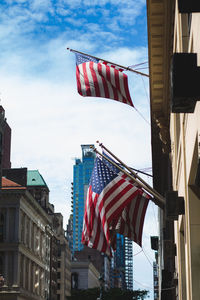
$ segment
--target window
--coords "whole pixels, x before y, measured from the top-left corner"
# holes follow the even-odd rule
[[[3,242],[4,241],[4,237],[5,225],[5,217],[3,212],[1,212],[0,215],[0,242]]]
[[[176,154],[177,156],[180,140],[180,114],[176,114],[175,119],[176,136]]]
[[[188,32],[190,36],[191,23],[192,21],[192,15],[190,12],[188,15]]]
[[[1,253],[0,256],[0,274],[3,274],[4,273],[4,269],[3,262],[4,261],[3,257],[3,253]]]
[[[40,231],[38,227],[36,228],[35,243],[35,251],[37,255],[39,255],[40,247]]]
[[[31,219],[27,218],[26,223],[26,244],[29,248],[29,244],[30,230],[30,220]]]
[[[29,261],[27,257],[25,260],[25,270],[26,274],[25,279],[25,286],[26,290],[29,290],[29,276],[27,274],[31,273],[29,271]]]
[[[182,33],[182,52],[188,52],[189,39],[190,27],[189,28],[191,20],[190,21],[189,23],[188,15],[186,14],[181,14],[181,23],[182,27],[181,25]]]
[[[21,242],[23,242],[24,244],[25,240],[25,235],[24,237],[25,231],[25,216],[23,212],[21,212]]]
[[[78,273],[72,273],[71,276],[71,285],[72,289],[78,289]]]
[[[24,257],[25,256],[21,255],[20,266],[20,286],[23,287],[23,283],[24,269]]]

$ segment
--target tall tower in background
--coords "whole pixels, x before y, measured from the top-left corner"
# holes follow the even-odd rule
[[[79,251],[83,249],[83,245],[81,244],[82,230],[84,211],[86,196],[89,183],[92,172],[94,166],[95,154],[90,147],[92,145],[81,145],[82,151],[82,159],[76,159],[75,164],[73,168],[73,196],[72,200],[73,218],[73,251]]]
[[[133,244],[132,240],[131,240],[126,237],[124,238],[125,246],[125,276],[126,288],[130,290],[133,290]]]
[[[0,105],[0,188],[1,186],[2,170],[3,168],[7,168],[7,169],[11,168],[10,156],[11,142],[11,129],[7,123],[6,120],[5,116],[5,112],[4,108]]]
[[[113,278],[112,283],[113,287],[120,287],[123,289],[127,289],[132,290],[133,288],[133,242],[129,239],[120,234],[117,234],[116,239],[116,250],[114,253],[114,264],[112,265],[113,273]]]
[[[11,168],[10,156],[11,148],[11,129],[6,121],[4,108],[0,105],[0,106],[1,126],[0,130],[1,138],[1,163],[2,169],[7,169]]]
[[[97,269],[104,277],[105,287],[118,287],[124,289],[133,289],[133,258],[132,241],[117,233],[116,246],[116,250],[113,258],[110,264],[110,259],[106,255],[102,255],[99,251],[85,247],[81,243],[82,233],[82,229],[86,197],[90,179],[94,165],[95,158],[95,154],[89,145],[81,145],[82,151],[82,159],[77,158],[73,167],[72,199],[72,211],[67,228],[67,234],[71,250],[76,259],[82,261],[88,260],[94,264]]]

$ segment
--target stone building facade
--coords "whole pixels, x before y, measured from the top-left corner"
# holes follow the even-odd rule
[[[71,265],[72,277],[72,288],[77,289],[86,289],[98,287],[100,286],[99,279],[100,274],[92,263],[88,261],[73,261]]]
[[[69,296],[70,296],[71,284],[71,252],[69,248],[69,244],[65,235],[65,232],[63,228],[63,217],[61,213],[54,213],[53,218],[57,220],[57,225],[55,229],[55,236],[57,240],[58,249],[57,258],[58,259],[57,266],[57,300],[66,300],[68,295]]]
[[[71,289],[71,279],[70,264],[71,254],[63,227],[62,215],[59,213],[55,213],[53,205],[49,203],[49,190],[44,180],[37,170],[29,172],[26,168],[22,169],[15,169],[3,170],[4,177],[2,179],[2,183],[0,207],[0,273],[3,277],[3,283],[0,288],[0,299],[5,300],[37,299],[54,300],[65,300],[70,293]]]
[[[48,216],[37,202],[31,195],[26,188],[21,186],[10,180],[3,178],[2,181],[2,192],[0,204],[0,218],[1,222],[0,227],[1,236],[0,251],[0,271],[4,278],[4,284],[0,290],[0,297],[2,300],[39,299],[48,299],[49,292],[50,258],[50,249],[48,246],[51,238],[48,229],[50,226],[50,219]]]
[[[199,37],[200,19],[200,1],[178,0],[163,1],[159,0],[148,0],[147,5],[148,33],[149,45],[150,89],[151,101],[153,177],[154,186],[166,199],[165,206],[161,208],[159,212],[160,230],[158,247],[159,259],[159,299],[198,300],[200,293],[200,239],[199,235],[200,223],[200,117],[200,91],[199,87],[200,71],[200,41]]]

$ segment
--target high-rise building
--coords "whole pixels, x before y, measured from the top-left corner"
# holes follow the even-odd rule
[[[124,238],[125,246],[125,278],[126,288],[130,290],[133,290],[133,244],[132,240],[131,240],[126,237]]]
[[[112,264],[112,273],[111,277],[112,287],[119,287],[123,289],[127,289],[132,290],[133,288],[133,254],[132,241],[125,237],[119,234],[117,234],[116,243],[116,250],[114,253],[114,260]]]
[[[159,299],[159,295],[158,291],[159,293],[158,280],[158,266],[156,262],[153,262],[153,276],[154,292],[154,300],[158,300]]]
[[[91,149],[90,145],[81,145],[82,151],[82,159],[76,159],[73,171],[72,196],[72,214],[69,221],[67,232],[69,242],[75,258],[79,260],[91,260],[99,272],[104,274],[104,279],[108,287],[112,286],[131,289],[133,288],[133,267],[132,256],[132,241],[131,241],[119,234],[117,234],[116,245],[116,249],[112,263],[112,274],[110,278],[110,267],[110,261],[107,256],[103,256],[96,250],[85,247],[81,244],[82,231],[82,227],[84,214],[85,202],[90,179],[94,165],[95,153]],[[109,270],[109,273],[104,271]]]
[[[95,155],[90,146],[92,145],[81,145],[82,151],[82,159],[76,159],[75,164],[73,168],[73,197],[72,201],[73,217],[73,251],[79,251],[84,248],[81,242],[82,230],[84,211],[86,196],[89,183],[93,168],[95,159]]]
[[[2,176],[2,168],[11,168],[10,156],[11,148],[11,129],[6,121],[4,108],[0,105],[0,179]],[[1,179],[0,181],[0,186],[1,184]]]
[[[114,252],[112,264],[111,278],[111,285],[114,289],[114,287],[121,288],[125,289],[126,286],[125,281],[125,239],[123,235],[119,234],[117,234],[116,237],[116,251]]]

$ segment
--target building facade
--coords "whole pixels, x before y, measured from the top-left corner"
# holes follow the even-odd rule
[[[4,278],[4,284],[0,290],[0,297],[2,300],[39,299],[48,299],[49,292],[50,260],[50,248],[47,248],[50,238],[49,233],[46,229],[50,224],[50,220],[48,216],[37,202],[27,190],[27,188],[21,186],[10,180],[3,178],[2,183],[2,195],[0,205],[1,232],[0,255],[0,271]]]
[[[170,126],[170,132],[172,147],[171,155],[172,159],[173,189],[178,192],[178,195],[184,199],[185,214],[179,216],[174,223],[175,231],[175,241],[177,252],[175,263],[175,275],[178,280],[176,291],[180,299],[198,299],[200,294],[200,239],[199,235],[200,225],[200,195],[199,191],[200,185],[200,109],[200,103],[195,101],[200,99],[200,93],[195,94],[197,89],[200,76],[199,70],[200,46],[199,34],[200,18],[200,4],[187,1],[187,3],[175,3],[174,29],[173,46],[173,52],[178,54],[185,53],[185,57],[179,57],[184,59],[185,68],[177,67],[177,72],[182,73],[182,87],[186,100],[182,98],[181,109],[182,113],[177,112],[171,115]],[[189,102],[189,108],[186,107],[185,101]],[[174,77],[174,85],[178,84]],[[191,73],[191,68],[196,70]],[[175,96],[173,102],[175,103]]]
[[[200,289],[200,262],[199,258],[200,240],[199,236],[200,220],[199,212],[200,208],[200,195],[199,191],[200,173],[199,155],[200,113],[199,71],[200,45],[199,33],[200,23],[200,6],[198,1],[160,1],[149,0],[147,4],[149,51],[150,83],[152,130],[152,149],[154,186],[166,199],[165,206],[160,208],[159,217],[160,224],[159,245],[159,299],[165,299],[194,300],[199,299]]]
[[[116,250],[113,255],[114,256],[111,262],[111,275],[110,273],[111,281],[111,287],[117,287],[119,288],[133,290],[133,248],[132,241],[120,234],[116,234]]]
[[[95,153],[93,151],[90,147],[92,145],[81,145],[82,151],[82,159],[76,159],[75,164],[73,168],[73,183],[72,196],[73,194],[72,200],[73,222],[73,251],[79,251],[83,249],[83,245],[81,244],[82,232],[83,219],[84,213],[85,203],[88,187],[94,164],[95,157]]]
[[[126,289],[133,290],[133,244],[132,240],[131,240],[126,237],[125,238],[125,279]]]
[[[98,287],[100,286],[99,279],[100,274],[91,262],[81,261],[73,261],[71,266],[72,276],[72,289],[88,289]]]
[[[49,203],[49,189],[40,173],[37,170],[29,171],[25,168],[18,169],[4,169],[3,172],[0,207],[0,273],[3,278],[3,284],[0,288],[0,299],[15,300],[26,299],[65,300],[70,295],[71,287],[71,275],[70,266],[71,254],[67,240],[63,228],[63,218],[61,214],[54,212],[54,206]]]
[[[50,268],[50,295],[49,299],[54,300],[66,300],[67,296],[70,296],[71,286],[71,252],[69,248],[69,244],[65,235],[65,232],[63,228],[63,217],[61,213],[55,213],[53,205],[49,203],[49,190],[47,185],[44,179],[40,173],[36,170],[32,170],[27,172],[27,188],[35,198],[51,219],[51,243]]]
[[[63,227],[63,217],[61,213],[54,213],[53,217],[56,224],[55,223],[54,233],[57,240],[57,300],[66,300],[67,296],[70,296],[71,284],[71,253],[69,247],[69,246]]]
[[[112,270],[111,268],[112,287],[115,287],[124,289],[126,288],[125,275],[125,239],[123,235],[117,233],[116,236],[116,250],[113,255]]]
[[[0,105],[0,109],[1,121],[0,120],[1,126],[0,124],[1,128],[0,133],[1,133],[2,153],[2,158],[1,165],[2,163],[2,168],[11,168],[10,154],[11,152],[11,129],[6,120],[5,116],[5,112],[4,108]]]
[[[158,277],[158,266],[156,262],[154,260],[153,265],[153,277],[154,293],[154,300],[159,300],[159,292]]]
[[[0,105],[0,180],[2,176],[2,168],[11,168],[10,154],[11,150],[11,129],[6,120],[5,116],[5,112],[4,108]],[[1,184],[1,179],[0,181],[0,186]]]

